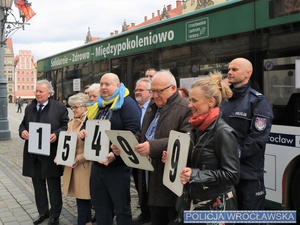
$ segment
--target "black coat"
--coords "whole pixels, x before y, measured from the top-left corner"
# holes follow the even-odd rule
[[[57,149],[58,139],[60,131],[67,131],[67,124],[69,120],[68,115],[67,109],[65,105],[55,100],[49,99],[49,101],[42,111],[40,117],[40,123],[46,123],[51,124],[51,133],[55,133],[57,137],[57,141],[50,144],[50,156],[45,156],[28,153],[28,140],[25,141],[23,152],[23,169],[22,173],[24,176],[33,177],[35,173],[33,165],[34,161],[34,157],[38,157],[41,162],[41,174],[43,178],[59,177],[63,174],[63,170],[62,166],[58,166],[54,163],[54,159],[56,155]],[[33,100],[31,104],[26,107],[24,117],[19,127],[19,136],[21,137],[22,132],[25,130],[29,131],[29,122],[36,122],[37,118],[37,101]]]
[[[207,128],[205,132],[201,132],[197,129],[193,129],[191,133],[191,139],[193,143],[191,145],[189,165],[187,166],[192,168],[192,172],[190,180],[191,194],[193,200],[198,201],[208,200],[231,191],[234,191],[234,185],[238,183],[240,171],[239,162],[238,151],[237,134],[230,126],[225,123],[223,119],[219,116],[216,121]]]

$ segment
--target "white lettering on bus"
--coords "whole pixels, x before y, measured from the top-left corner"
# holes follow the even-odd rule
[[[58,66],[60,66],[68,63],[68,58],[61,58],[63,59],[59,58],[53,58],[55,59],[51,60],[51,67]]]
[[[91,58],[90,57],[90,53],[88,52],[83,53],[79,53],[78,55],[77,51],[75,54],[72,54],[72,62],[75,62],[87,59]]]
[[[111,46],[109,42],[107,46],[105,46],[101,45],[101,46],[95,48],[95,56],[97,57],[102,56],[106,57],[110,54],[114,56],[119,56],[122,51],[131,50],[136,48],[143,47],[154,44],[165,43],[163,42],[171,41],[174,39],[175,35],[173,30],[169,30],[169,31],[162,32],[160,33],[154,34],[153,35],[151,31],[147,36],[143,37],[139,37],[137,34],[134,39],[131,39],[127,38],[126,41],[112,45]]]

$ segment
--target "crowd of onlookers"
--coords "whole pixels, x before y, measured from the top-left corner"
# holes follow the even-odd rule
[[[219,72],[212,72],[205,78],[195,81],[189,89],[177,87],[176,79],[169,70],[157,70],[150,68],[145,72],[145,76],[137,81],[134,91],[127,89],[116,74],[106,73],[100,78],[100,82],[85,87],[83,92],[69,97],[68,103],[74,115],[70,119],[65,105],[51,98],[54,92],[51,82],[44,80],[37,81],[34,101],[25,108],[24,117],[19,128],[19,136],[25,140],[24,148],[23,175],[31,177],[33,182],[36,204],[39,215],[32,223],[39,224],[49,217],[48,224],[59,224],[59,218],[62,208],[62,194],[75,196],[76,200],[79,225],[96,223],[103,225],[111,225],[114,218],[118,225],[136,225],[150,222],[154,225],[183,224],[182,215],[183,205],[175,207],[179,200],[178,196],[163,184],[164,168],[168,155],[167,151],[170,131],[176,131],[190,134],[190,139],[187,165],[177,174],[189,199],[188,210],[264,210],[265,191],[264,180],[264,156],[265,146],[270,130],[273,117],[271,108],[265,97],[251,87],[252,63],[243,58],[236,58],[229,63],[228,75],[224,76]],[[127,130],[134,134],[138,142],[134,149],[135,154],[148,158],[155,170],[149,171],[128,167],[120,156],[122,150],[111,143],[105,161],[87,161],[84,156],[85,141],[89,135],[95,136],[86,127],[88,120],[110,120],[111,130]],[[29,124],[32,122],[51,124],[50,145],[50,155],[30,154],[29,143]],[[75,157],[71,166],[58,165],[56,157],[59,131],[77,132],[77,137]],[[136,218],[132,218],[130,200],[130,186],[131,176],[133,176],[139,199],[141,214]],[[63,176],[63,191],[61,191],[61,176]],[[95,218],[92,217],[92,209],[95,209]],[[135,100],[129,95],[133,91]]]

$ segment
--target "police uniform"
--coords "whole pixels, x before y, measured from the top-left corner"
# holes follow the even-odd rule
[[[236,185],[238,204],[239,209],[246,210],[257,210],[264,209],[265,195],[266,195],[264,183],[264,161],[265,147],[270,131],[273,118],[272,108],[267,100],[262,94],[251,88],[250,82],[238,88],[232,88],[233,96],[229,100],[222,103],[221,108],[223,118],[231,127],[235,129],[238,134],[238,142],[240,162],[240,180],[238,185]]]

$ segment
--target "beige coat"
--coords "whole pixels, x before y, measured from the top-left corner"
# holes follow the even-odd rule
[[[78,165],[74,168],[69,167],[65,166],[64,170],[63,179],[63,192],[66,197],[69,194],[79,199],[90,199],[90,191],[89,186],[90,178],[90,174],[92,162],[85,160],[84,155],[84,142],[79,138],[77,138],[76,157],[78,161]],[[82,126],[85,120],[86,116],[85,114],[82,118],[78,119],[72,119],[68,124],[68,131],[78,132]]]

